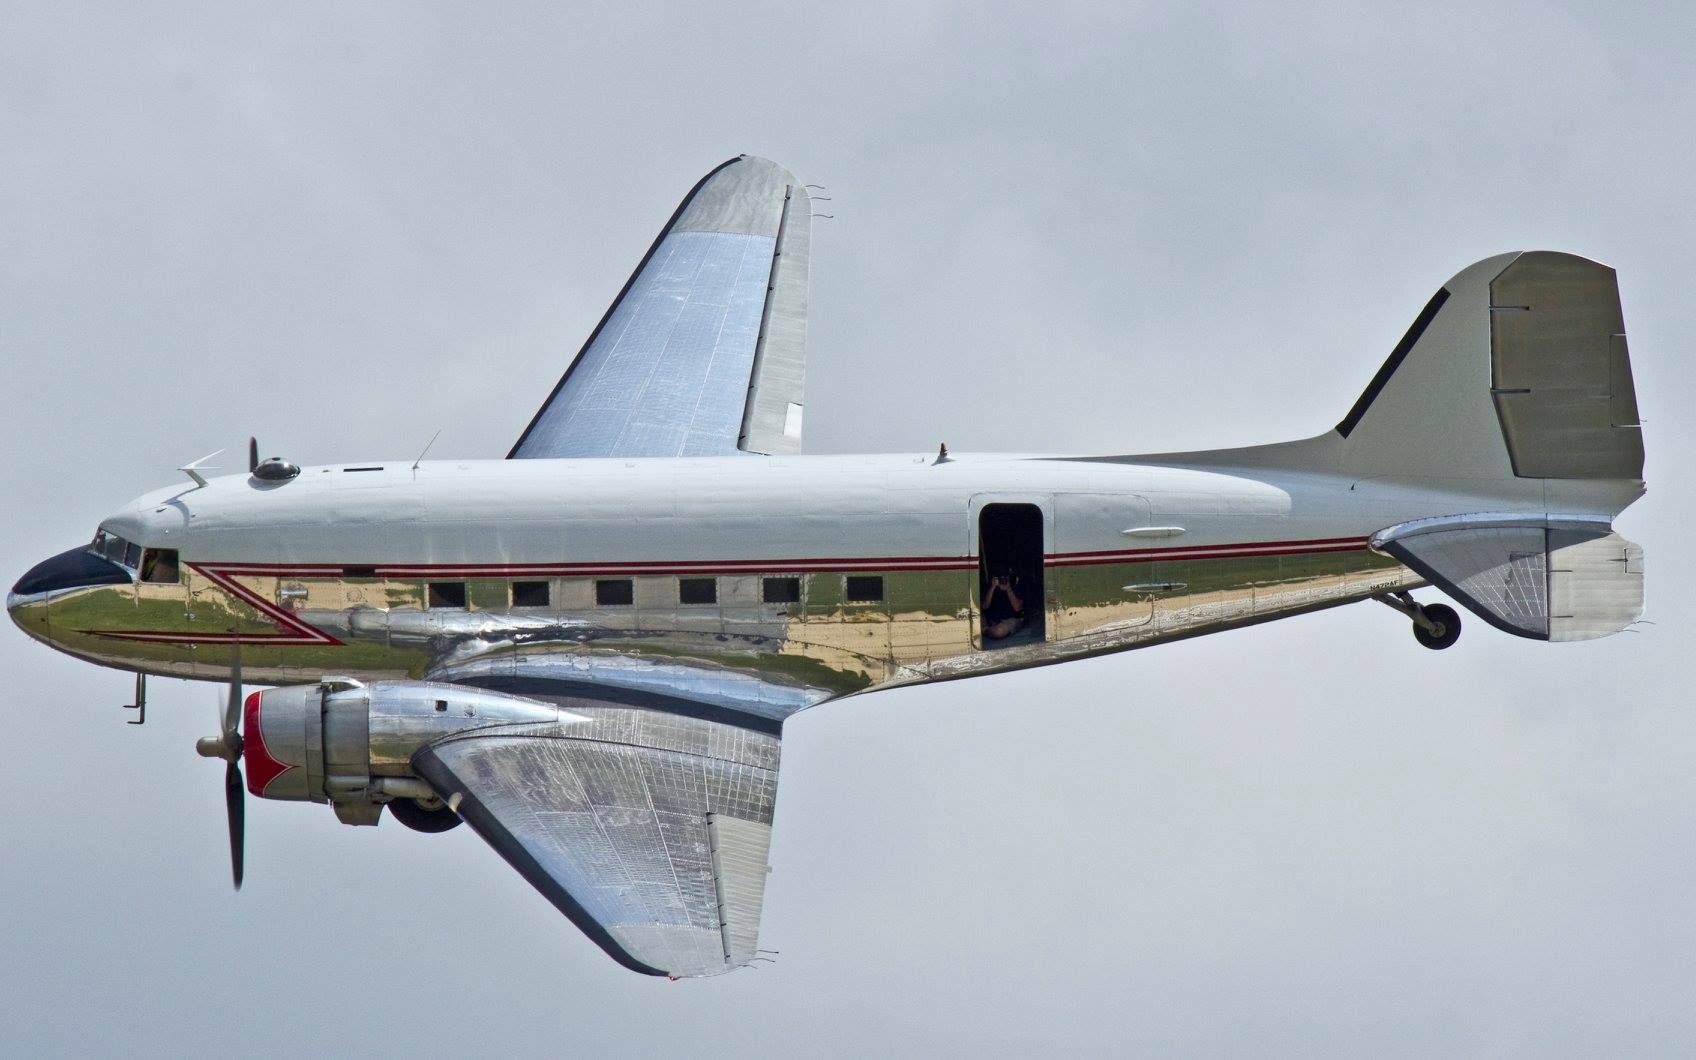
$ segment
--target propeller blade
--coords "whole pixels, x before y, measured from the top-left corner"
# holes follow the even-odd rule
[[[241,649],[239,640],[232,641],[232,671],[228,697],[222,721],[222,731],[227,741],[239,751],[240,745],[234,738],[238,736],[239,727],[242,715]]]
[[[256,470],[259,462],[259,450],[256,437],[250,437],[249,442],[249,469],[250,473]]]
[[[245,785],[239,762],[244,749],[240,729],[243,708],[240,640],[232,640],[231,675],[228,697],[223,713],[221,740],[226,755],[225,795],[233,880],[236,891],[241,888],[244,871]]]
[[[245,787],[242,772],[238,764],[232,761],[226,767],[225,792],[234,888],[239,891],[242,885],[244,868],[244,803]]]

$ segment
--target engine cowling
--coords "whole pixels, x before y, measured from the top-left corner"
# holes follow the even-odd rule
[[[328,678],[317,684],[278,687],[253,693],[245,699],[243,725],[248,791],[262,798],[330,803],[344,824],[377,824],[384,803],[395,798],[434,799],[435,793],[412,773],[410,759],[423,745],[472,728],[529,723],[555,723],[572,717],[547,702],[456,685],[416,681],[383,681],[366,684],[348,679]]]

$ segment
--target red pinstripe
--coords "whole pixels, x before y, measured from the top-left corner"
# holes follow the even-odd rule
[[[978,567],[978,557],[968,556],[814,558],[771,560],[658,561],[630,563],[476,564],[416,564],[374,565],[371,569],[375,577],[627,576],[661,574],[770,574],[970,570]],[[164,643],[227,643],[291,645],[338,645],[343,642],[311,626],[234,579],[241,576],[310,577],[340,576],[351,564],[211,563],[186,564],[278,624],[278,632],[265,634],[225,633],[188,634],[162,630],[86,631],[105,638]],[[1354,537],[1057,553],[1045,555],[1045,566],[1056,567],[1317,554],[1363,550],[1369,545],[1367,537]]]

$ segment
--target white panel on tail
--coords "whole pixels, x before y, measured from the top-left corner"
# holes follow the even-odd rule
[[[1587,640],[1607,636],[1627,628],[1642,615],[1644,588],[1643,555],[1641,547],[1611,532],[1602,538],[1567,530],[1549,531],[1549,639],[1555,641]]]

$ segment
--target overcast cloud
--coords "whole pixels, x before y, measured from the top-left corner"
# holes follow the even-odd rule
[[[1618,268],[1649,455],[1650,494],[1620,524],[1647,552],[1650,626],[1594,644],[1535,645],[1472,622],[1453,651],[1424,652],[1390,610],[1371,604],[1067,667],[864,697],[803,714],[788,727],[762,943],[778,963],[710,981],[664,983],[617,968],[473,835],[343,828],[324,807],[249,801],[247,888],[230,894],[218,768],[192,753],[214,719],[213,686],[157,680],[146,727],[125,727],[128,680],[0,632],[5,794],[0,816],[0,1053],[272,1054],[1051,1052],[1603,1055],[1686,1052],[1695,1038],[1696,725],[1690,709],[1692,556],[1675,528],[1691,524],[1691,129],[1696,127],[1696,14],[1672,4],[1207,5],[1146,3],[996,10],[977,4],[85,4],[0,2],[0,362],[5,368],[3,577],[88,537],[101,517],[191,459],[249,436],[296,462],[412,457],[440,427],[434,457],[503,455],[683,193],[712,165],[742,151],[767,155],[828,190],[815,228],[806,439],[812,452],[1022,449],[1120,453],[1275,441],[1334,425],[1433,289],[1472,260],[1519,247],[1577,251]]]

